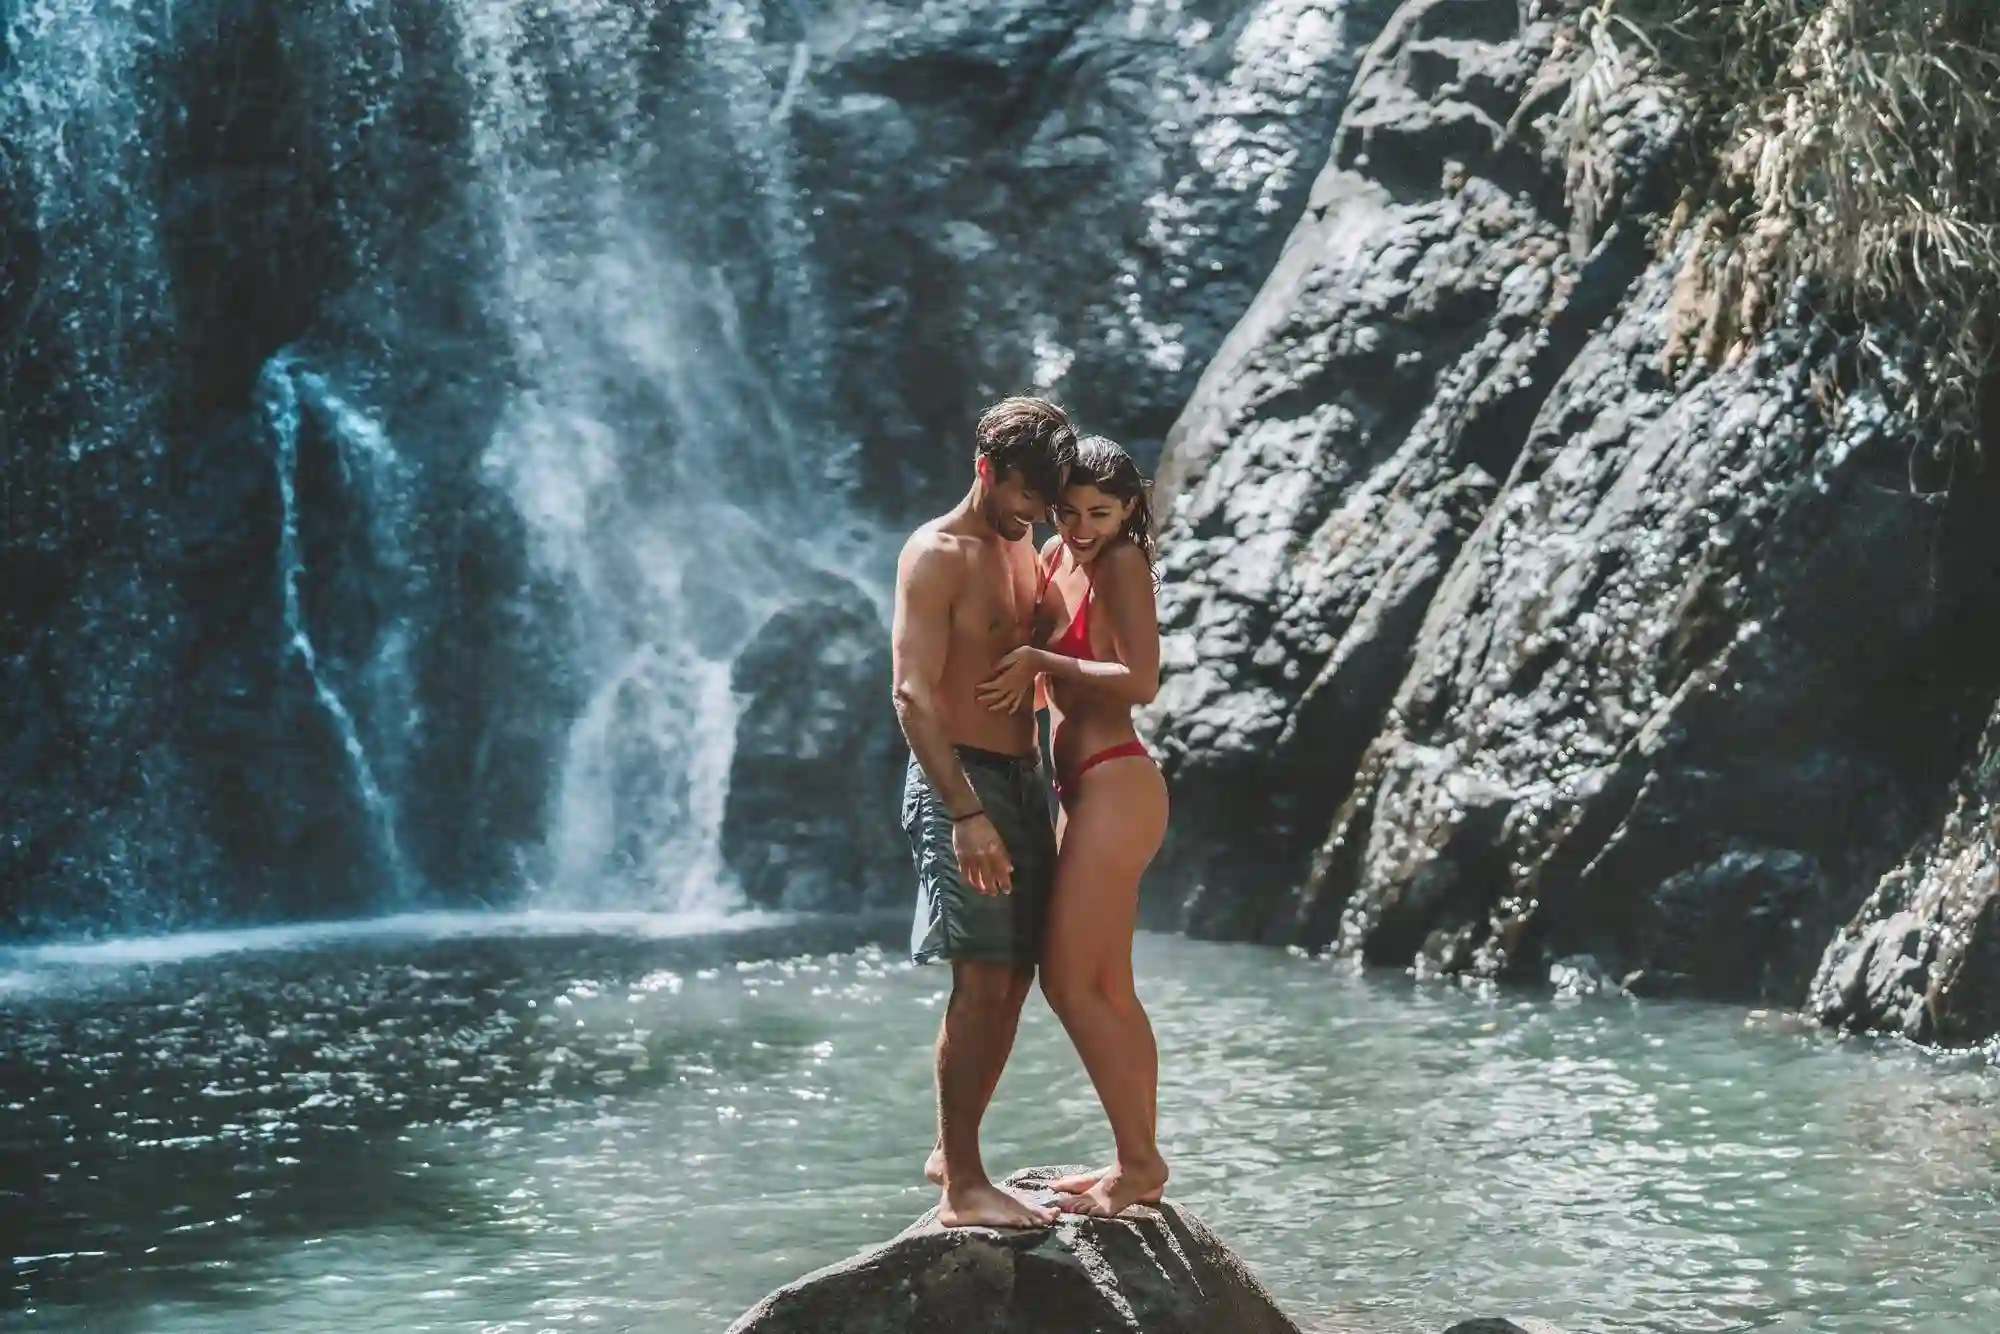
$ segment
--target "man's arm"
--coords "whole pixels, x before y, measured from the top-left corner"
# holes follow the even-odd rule
[[[991,894],[1011,891],[1011,860],[992,820],[985,815],[942,722],[937,696],[946,662],[955,589],[950,557],[925,536],[907,543],[899,561],[892,627],[892,670],[895,707],[902,730],[915,758],[953,820],[952,845],[965,879],[978,893]]]
[[[894,703],[898,720],[910,749],[951,816],[960,817],[977,809],[979,802],[943,726],[936,696],[944,671],[949,640],[953,594],[949,557],[929,540],[920,536],[907,544],[899,560],[892,626],[892,664]]]

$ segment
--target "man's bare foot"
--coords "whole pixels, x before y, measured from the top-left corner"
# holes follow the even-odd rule
[[[1156,1205],[1161,1201],[1169,1174],[1165,1160],[1156,1157],[1147,1163],[1114,1166],[1095,1183],[1084,1191],[1059,1195],[1058,1205],[1062,1212],[1102,1217],[1115,1217],[1134,1204]]]
[[[939,1224],[948,1228],[976,1226],[1003,1228],[1029,1228],[1050,1226],[1056,1221],[1057,1211],[1030,1205],[988,1182],[973,1186],[945,1189],[938,1213]]]
[[[945,1160],[941,1146],[934,1146],[927,1159],[924,1168],[924,1177],[932,1185],[942,1189],[945,1184]]]

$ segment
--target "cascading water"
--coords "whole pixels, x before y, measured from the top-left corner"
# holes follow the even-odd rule
[[[31,930],[98,928],[510,898],[525,882],[543,906],[704,909],[735,901],[719,847],[738,721],[732,662],[761,625],[827,571],[865,585],[882,563],[844,505],[851,447],[824,410],[823,328],[790,161],[786,113],[811,71],[802,43],[766,40],[763,9],[739,0],[352,0],[301,8],[254,0],[29,0],[0,18],[0,365],[10,373],[0,430],[58,431],[53,444],[8,458],[5,558],[46,549],[76,508],[115,518],[48,557],[72,578],[70,615],[0,602],[0,667],[68,692],[43,718],[18,688],[0,710],[49,788],[0,843],[0,909]],[[73,776],[37,756],[86,758]]]
[[[759,58],[752,10],[725,0],[688,19],[681,68],[698,82],[680,105],[659,105],[647,68],[669,10],[635,3],[579,3],[542,9],[502,0],[462,0],[463,59],[479,103],[472,125],[479,194],[493,211],[504,259],[493,300],[512,344],[517,378],[486,457],[489,475],[511,494],[528,522],[536,560],[569,592],[575,665],[588,684],[588,699],[569,735],[559,776],[539,900],[568,907],[641,904],[675,910],[709,909],[734,899],[719,847],[736,723],[731,664],[752,631],[794,594],[803,573],[839,560],[835,455],[796,423],[817,390],[814,314],[781,134],[770,125],[787,83],[771,81]],[[744,164],[756,204],[738,215],[773,287],[754,343],[729,268],[745,257],[718,246],[710,206],[673,147],[692,122]]]
[[[416,890],[415,878],[401,844],[397,805],[364,738],[363,725],[347,702],[357,683],[371,695],[379,749],[393,746],[413,732],[416,711],[408,690],[407,628],[391,624],[369,661],[343,685],[336,663],[324,662],[310,630],[302,586],[306,576],[299,487],[300,445],[307,402],[317,411],[334,446],[346,494],[364,509],[376,568],[400,572],[409,568],[398,538],[404,522],[399,510],[407,482],[391,445],[377,424],[335,394],[322,376],[301,369],[289,355],[282,354],[265,366],[257,391],[271,433],[281,504],[278,562],[287,647],[305,673],[313,693],[335,731],[372,830],[393,901],[406,903]]]
[[[187,815],[191,765],[159,721],[156,702],[175,672],[174,628],[143,583],[173,534],[154,495],[170,464],[158,420],[169,377],[158,353],[171,340],[172,300],[159,240],[153,138],[141,93],[160,44],[158,32],[93,0],[34,0],[0,7],[0,735],[5,737],[7,801],[0,803],[0,922],[39,923],[75,911],[114,925],[155,916],[148,887],[177,874],[199,884],[213,871],[215,848]],[[59,906],[26,897],[36,883],[61,885]]]

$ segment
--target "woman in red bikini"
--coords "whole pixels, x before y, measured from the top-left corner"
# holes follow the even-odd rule
[[[1169,1174],[1155,1142],[1157,1055],[1152,1029],[1134,989],[1131,955],[1140,878],[1162,843],[1169,814],[1165,781],[1134,730],[1130,711],[1155,697],[1160,653],[1154,594],[1154,535],[1142,474],[1122,446],[1101,437],[1084,438],[1054,513],[1060,535],[1043,550],[1037,641],[1006,656],[979,694],[988,707],[1007,712],[1032,705],[1040,685],[1047,692],[1058,798],[1058,855],[1041,965],[1042,990],[1078,1049],[1112,1125],[1117,1160],[1109,1169],[1054,1182],[1061,1209],[1111,1217],[1133,1204],[1158,1202]]]

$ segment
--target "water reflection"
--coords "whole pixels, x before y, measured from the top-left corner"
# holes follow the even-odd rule
[[[733,1068],[754,1078],[777,1071],[786,1045],[783,1020],[753,1033],[698,992],[658,1031],[581,1018],[604,984],[563,978],[633,979],[630,1002],[742,961],[814,947],[847,949],[883,930],[882,922],[789,925],[694,939],[552,934],[472,939],[409,939],[400,930],[336,941],[312,952],[137,950],[141,960],[109,975],[64,974],[57,985],[0,1005],[0,1089],[10,1131],[0,1142],[0,1192],[28,1218],[27,1245],[15,1244],[5,1303],[25,1319],[39,1308],[165,1302],[257,1303],[266,1296],[244,1267],[335,1233],[409,1229],[454,1235],[509,1227],[521,1212],[467,1170],[466,1135],[512,1136],[504,1125],[530,1112],[587,1114],[592,1107]],[[37,964],[96,965],[103,951],[35,951]]]
[[[721,940],[403,939],[135,966],[82,990],[15,998],[0,1009],[0,1070],[10,1105],[0,1170],[30,1223],[0,1328],[535,1331],[589,1322],[675,1332],[718,1329],[767,1288],[891,1233],[928,1204],[916,1170],[929,1138],[928,1076],[941,977],[897,962],[894,923],[857,928],[783,927]],[[1296,1315],[1341,1330],[1431,1331],[1473,1310],[1536,1313],[1579,1330],[1992,1331],[2000,1252],[2000,1078],[1987,1060],[1832,1040],[1786,1019],[1716,1007],[1546,1002],[1368,977],[1275,953],[1146,938],[1140,969],[1164,1053],[1163,1140],[1176,1165],[1176,1191],[1243,1251]],[[1059,1029],[1036,1001],[988,1125],[988,1158],[1002,1166],[1096,1156],[1105,1139],[1094,1097]]]

